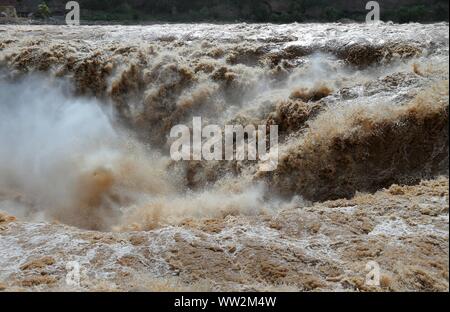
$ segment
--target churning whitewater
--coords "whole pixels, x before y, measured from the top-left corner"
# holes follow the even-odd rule
[[[384,268],[382,288],[393,290],[448,290],[448,62],[448,24],[403,24],[381,23],[374,25],[352,24],[244,24],[222,25],[205,24],[134,26],[0,26],[0,280],[13,289],[32,287],[59,289],[66,287],[61,279],[64,263],[75,259],[93,270],[85,276],[84,289],[131,290],[138,286],[148,290],[271,290],[367,290],[360,273],[369,259],[376,259]],[[208,161],[176,161],[170,156],[172,127],[182,124],[192,128],[192,121],[201,115],[203,125],[228,125],[279,126],[279,160],[276,170],[265,171],[258,160]],[[347,241],[355,242],[351,250],[345,246]]]

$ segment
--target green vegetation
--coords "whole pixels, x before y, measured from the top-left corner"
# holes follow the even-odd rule
[[[38,18],[45,19],[49,18],[51,15],[50,9],[49,9],[48,5],[44,2],[43,2],[38,5],[37,10],[34,14],[34,16]]]
[[[345,19],[364,21],[367,13],[365,9],[365,1],[321,0],[107,0],[79,0],[82,19],[86,20],[123,21],[133,23],[147,21],[186,22],[267,22],[278,23],[339,21]],[[381,8],[381,17],[383,21],[406,22],[416,21],[421,22],[448,21],[448,10],[449,6],[447,0],[413,0],[391,1],[387,2],[379,0]],[[53,0],[49,2],[51,11],[64,12],[65,0]],[[43,3],[37,13],[44,17],[49,15],[48,7]]]

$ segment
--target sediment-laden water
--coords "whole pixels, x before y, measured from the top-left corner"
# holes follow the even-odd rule
[[[353,24],[291,24],[287,25],[251,24],[217,25],[203,24],[136,26],[0,26],[0,209],[5,214],[0,219],[0,284],[7,288],[67,289],[64,283],[65,262],[77,260],[88,269],[82,289],[174,289],[267,290],[272,289],[305,290],[372,290],[364,282],[364,267],[369,260],[379,261],[384,276],[380,290],[448,290],[448,54],[448,24],[379,24],[375,25]],[[172,161],[169,152],[173,140],[169,135],[172,127],[179,124],[191,125],[195,116],[201,116],[204,125],[279,125],[279,165],[273,172],[261,171],[258,161]]]

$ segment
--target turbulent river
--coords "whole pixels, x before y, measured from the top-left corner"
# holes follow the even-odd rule
[[[67,289],[64,279],[67,261],[78,261],[87,270],[79,289],[90,290],[321,290],[373,290],[364,283],[366,262],[376,260],[382,268],[381,290],[448,290],[448,157],[449,105],[448,84],[449,46],[448,24],[378,24],[234,24],[230,25],[184,24],[141,26],[46,26],[0,25],[0,235],[0,289]],[[190,127],[195,116],[201,116],[204,125],[279,125],[279,163],[275,171],[265,172],[257,161],[175,161],[170,158],[171,128],[181,123]]]

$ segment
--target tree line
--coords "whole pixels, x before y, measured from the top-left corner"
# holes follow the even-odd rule
[[[367,1],[357,0],[342,1],[330,0],[107,0],[79,0],[83,20],[111,20],[140,22],[145,21],[190,22],[265,22],[280,23],[303,22],[334,22],[346,19],[358,21],[363,21],[367,12],[364,7]],[[397,2],[380,0],[381,12],[381,19],[385,21],[391,20],[399,23],[414,22],[448,21],[448,0],[405,0]],[[48,5],[50,15],[52,10],[61,10],[67,1],[59,0],[37,1],[41,12],[44,4]]]

